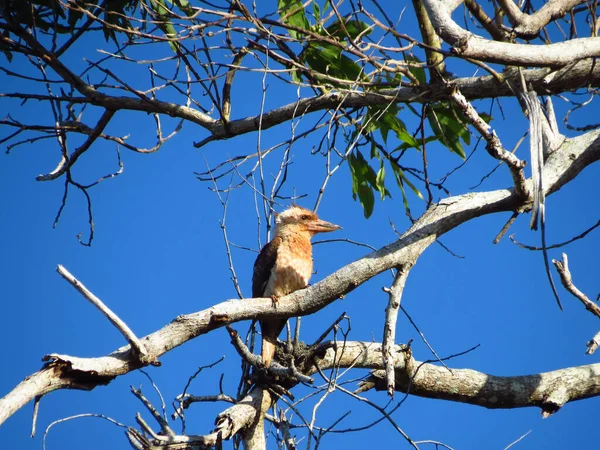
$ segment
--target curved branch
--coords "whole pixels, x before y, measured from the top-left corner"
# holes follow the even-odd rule
[[[321,95],[301,99],[292,103],[273,109],[260,116],[251,116],[229,122],[227,127],[213,127],[210,141],[204,141],[194,144],[197,148],[215,139],[224,139],[258,130],[258,123],[265,130],[304,114],[328,109],[351,108],[388,105],[392,103],[414,102],[419,103],[435,102],[451,98],[444,86],[425,85],[420,87],[403,87],[396,89],[382,89],[375,92],[342,92],[334,91]],[[523,70],[523,75],[528,86],[540,95],[576,89],[582,86],[600,86],[600,65],[591,60],[584,60],[571,65],[567,68],[555,71],[548,68]],[[487,76],[455,79],[451,81],[468,100],[504,97],[515,96],[509,85],[519,85],[521,76],[517,73],[502,74],[506,82],[500,84],[494,76]]]
[[[420,362],[413,359],[406,359],[405,347],[398,347],[395,352],[403,354],[397,358],[396,373],[396,391],[423,397],[459,402],[495,409],[509,409],[535,406],[541,408],[544,416],[555,413],[568,402],[584,399],[600,395],[600,363],[562,369],[543,373],[521,376],[496,376],[469,369],[448,369],[433,364]],[[350,342],[345,345],[349,348],[347,357],[340,359],[338,364],[345,368],[351,357],[358,358],[362,366],[372,366],[381,360],[381,344],[357,343]],[[385,370],[376,370],[362,382],[359,391],[373,389],[385,392],[388,388]],[[356,352],[361,352],[359,357]]]
[[[550,22],[562,17],[570,10],[578,5],[587,2],[584,0],[550,0],[546,3],[537,11],[533,14],[529,15],[522,12],[513,0],[499,0],[499,3],[514,28],[514,32],[520,36],[532,38],[538,35],[541,29],[546,26]]]
[[[66,82],[86,98],[88,102],[114,112],[121,109],[137,110],[152,113],[160,113],[188,120],[199,125],[212,132],[220,122],[201,112],[190,107],[168,102],[160,101],[146,96],[140,92],[136,92],[140,99],[120,96],[110,96],[99,91],[91,85],[86,83],[59,60],[57,56],[48,50],[42,45],[30,34],[16,23],[9,16],[4,15],[10,25],[9,29],[18,36],[46,63]]]
[[[197,313],[179,316],[163,328],[141,339],[151,360],[196,337],[231,323],[246,320],[300,316],[316,312],[343,296],[374,276],[391,268],[416,261],[423,251],[441,235],[471,219],[496,212],[511,211],[526,207],[513,190],[501,189],[495,191],[472,193],[451,197],[431,206],[398,240],[342,268],[316,284],[280,299],[275,310],[269,297],[250,301],[229,300]],[[98,385],[108,383],[115,377],[139,368],[142,364],[132,351],[130,346],[125,346],[106,356],[95,358],[80,358],[54,354],[44,358],[49,362],[38,372],[28,377],[0,401],[0,425],[21,407],[36,397],[60,389],[92,389]],[[575,177],[587,166],[600,159],[600,131],[594,131],[572,139],[567,139],[560,148],[548,157],[545,168],[548,195],[558,190]]]
[[[440,37],[446,42],[454,47],[454,51],[462,57],[471,58],[482,61],[527,67],[534,66],[542,67],[555,66],[565,66],[581,59],[600,56],[600,40],[593,38],[587,38],[571,39],[570,41],[544,45],[515,44],[484,39],[462,28],[451,18],[451,14],[445,2],[438,0],[423,0],[434,28]]]
[[[57,167],[51,173],[44,175],[40,175],[35,179],[38,181],[47,181],[57,179],[71,168],[82,154],[85,153],[102,133],[116,112],[107,108],[102,115],[94,129],[89,133],[88,137],[84,143],[74,151],[72,155],[67,159],[63,157]]]
[[[406,345],[396,345],[390,350],[395,362],[396,391],[422,397],[464,403],[494,409],[510,409],[528,407],[540,407],[545,417],[556,412],[567,403],[600,395],[600,363],[522,376],[496,376],[469,369],[448,369],[429,363],[415,360]],[[265,421],[257,419],[257,413],[272,401],[269,391],[256,387],[243,399],[217,415],[215,431],[203,436],[154,436],[155,443],[143,442],[142,448],[161,450],[189,448],[196,446],[216,446],[220,439],[228,440],[240,431],[251,430],[253,426],[262,427]],[[383,345],[379,343],[352,341],[341,344],[337,342],[327,342],[318,346],[317,353],[321,357],[307,363],[307,372],[315,373],[334,368],[345,368],[374,369],[370,376],[360,383],[357,393],[372,389],[379,390],[389,390],[382,364]],[[245,441],[246,448],[265,448],[264,441],[250,443]],[[139,439],[135,430],[129,430],[130,438]],[[265,438],[262,429],[256,436]]]

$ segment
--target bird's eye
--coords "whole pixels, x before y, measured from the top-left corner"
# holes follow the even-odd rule
[[[308,215],[302,215],[301,218],[303,220],[308,220],[309,216],[308,218]]]

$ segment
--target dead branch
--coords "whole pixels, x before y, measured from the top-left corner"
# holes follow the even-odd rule
[[[407,373],[406,367],[402,366],[404,359],[398,358],[399,364],[396,368],[396,391],[419,396],[461,402],[481,406],[492,409],[504,408],[539,407],[546,416],[555,413],[568,402],[585,399],[600,394],[600,364],[595,364],[524,376],[504,377],[490,375],[468,369],[454,369],[450,372],[442,367],[413,360],[410,364],[417,368],[414,374]],[[359,387],[359,393],[371,389],[385,392],[388,388],[385,371],[379,370],[372,373]]]
[[[140,361],[143,365],[151,364],[158,365],[157,361],[150,358],[147,351],[144,346],[130,328],[109,308],[97,297],[78,280],[65,268],[59,264],[56,271],[77,290],[105,316],[129,342],[132,348],[132,352],[139,357]]]
[[[384,364],[388,385],[387,391],[389,396],[393,397],[395,386],[395,363],[392,351],[395,345],[395,340],[397,317],[404,288],[410,270],[410,266],[403,265],[397,269],[397,272],[391,288],[384,288],[384,291],[388,293],[389,297],[388,305],[386,309],[386,314],[384,327],[383,344],[383,354]]]
[[[237,321],[270,318],[280,318],[306,315],[318,311],[379,273],[414,260],[439,236],[476,217],[503,211],[514,211],[524,205],[514,190],[501,189],[494,191],[473,193],[447,198],[432,206],[396,241],[344,267],[316,284],[279,299],[277,310],[272,307],[272,300],[268,298],[245,301],[229,300],[197,313],[180,316],[161,329],[141,339],[152,361],[176,347],[198,336]],[[64,388],[89,390],[99,385],[108,383],[115,377],[139,368],[142,364],[128,345],[106,356],[95,358],[82,358],[53,354],[44,358],[48,362],[40,371],[31,375],[0,400],[0,425],[16,411],[36,397]],[[570,151],[556,151],[546,160],[545,169],[548,196],[574,178],[587,166],[600,159],[600,131],[594,131],[575,138],[566,140],[564,144]]]
[[[570,292],[575,297],[584,305],[587,310],[600,319],[600,307],[589,299],[586,295],[577,288],[573,282],[571,273],[569,267],[567,253],[562,253],[562,261],[552,260],[552,262],[555,266],[560,276],[562,283],[566,290]]]
[[[448,6],[448,1],[423,0],[431,21],[438,35],[446,42],[452,46],[454,52],[462,57],[475,59],[480,61],[498,63],[516,66],[535,66],[539,67],[550,66],[566,66],[577,60],[596,57],[600,55],[600,42],[593,38],[582,38],[546,45],[533,45],[499,42],[482,38],[460,27],[451,17],[451,12]]]

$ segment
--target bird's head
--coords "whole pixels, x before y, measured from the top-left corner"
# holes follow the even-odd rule
[[[314,212],[296,205],[293,205],[282,212],[276,215],[276,221],[277,235],[287,230],[297,232],[308,232],[311,236],[318,233],[335,231],[342,228],[340,226],[321,220]]]

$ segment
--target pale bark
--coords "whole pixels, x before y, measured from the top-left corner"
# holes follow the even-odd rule
[[[533,407],[539,407],[544,417],[555,413],[568,402],[580,400],[600,395],[600,363],[529,375],[507,376],[496,376],[469,369],[448,369],[434,364],[421,362],[412,357],[410,349],[405,345],[395,345],[391,351],[395,364],[396,391],[429,398],[459,402],[493,409]],[[265,449],[264,420],[257,420],[257,412],[268,408],[272,401],[270,393],[257,388],[239,403],[228,408],[217,416],[215,431],[203,436],[155,436],[153,441],[137,439],[145,450],[180,450],[216,446],[219,440],[231,439],[237,432],[243,432],[245,449]],[[319,346],[316,359],[306,362],[305,373],[317,373],[317,365],[322,372],[332,368],[376,369],[360,385],[357,392],[363,392],[371,389],[388,390],[388,385],[382,363],[383,345],[379,343],[354,341],[344,342],[325,342]],[[136,439],[137,433],[133,430],[129,432],[131,439]]]
[[[512,189],[500,189],[495,191],[472,193],[447,198],[432,206],[396,241],[342,268],[314,285],[284,297],[278,301],[277,309],[273,309],[271,299],[254,299],[250,301],[229,300],[197,313],[179,316],[163,328],[141,339],[151,361],[176,347],[198,336],[237,321],[279,317],[280,318],[306,315],[318,311],[376,275],[391,268],[415,261],[429,245],[446,232],[474,218],[493,213],[520,210],[528,207]],[[38,372],[28,377],[0,401],[0,425],[17,410],[37,396],[46,394],[58,389],[92,389],[98,385],[110,382],[113,378],[141,367],[141,363],[128,345],[106,356],[95,358],[82,358],[53,354],[45,358],[49,363]],[[545,164],[544,173],[548,195],[556,191],[578,175],[587,166],[600,159],[600,131],[594,131],[572,139],[567,139],[560,148],[548,157]]]
[[[564,14],[576,6],[585,2],[585,0],[550,0],[546,3],[537,11],[530,15],[521,12],[518,6],[511,0],[499,0],[499,3],[514,28],[514,32],[523,37],[533,37],[539,34],[542,29],[552,21],[564,16]]]
[[[593,38],[582,38],[546,45],[534,45],[500,42],[482,38],[460,27],[451,17],[451,12],[446,2],[441,0],[424,0],[424,4],[437,34],[446,42],[452,46],[455,53],[466,58],[470,58],[480,61],[527,67],[535,66],[539,67],[548,66],[565,66],[582,59],[600,56],[600,40]]]
[[[523,376],[495,376],[469,369],[448,369],[432,364],[411,360],[407,363],[404,358],[399,357],[396,372],[396,391],[424,397],[466,403],[494,409],[503,408],[540,407],[544,416],[555,413],[568,402],[584,399],[600,395],[600,363]],[[365,380],[359,390],[364,391],[372,388],[377,390],[386,391],[388,387],[384,370],[378,370]]]

